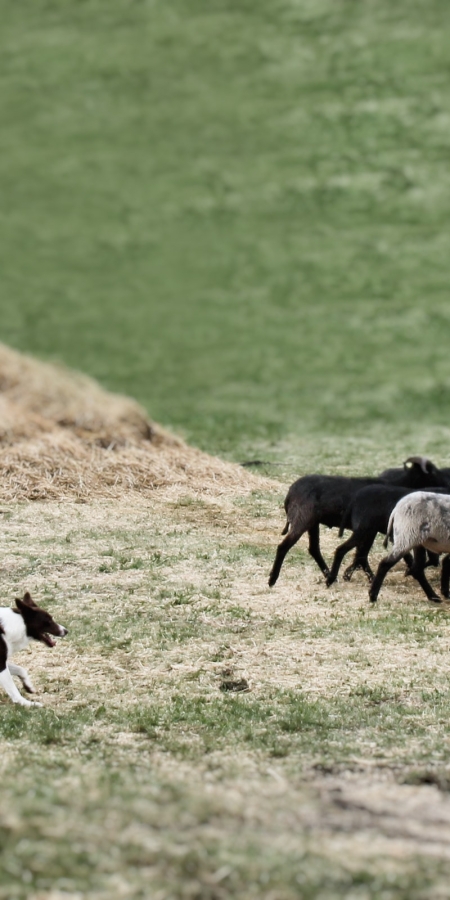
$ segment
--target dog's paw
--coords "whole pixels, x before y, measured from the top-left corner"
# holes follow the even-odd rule
[[[33,694],[36,693],[36,689],[33,684],[29,681],[23,681],[23,686],[25,690],[29,693]]]
[[[40,702],[27,700],[27,699],[22,697],[20,701],[18,701],[19,705],[21,705],[27,707],[42,707],[42,705]]]

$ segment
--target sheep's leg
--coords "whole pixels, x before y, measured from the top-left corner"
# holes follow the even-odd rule
[[[388,572],[404,555],[404,550],[401,551],[393,549],[389,555],[383,558],[380,562],[376,573],[369,591],[369,598],[372,603],[376,602],[383,582]]]
[[[431,567],[429,566],[436,567],[436,569],[439,565],[439,554],[432,552],[434,551],[427,550],[427,560],[425,563],[425,567]]]
[[[329,573],[329,569],[323,558],[320,548],[320,527],[318,523],[308,530],[309,538],[309,552],[321,570],[323,574],[327,577]]]
[[[374,574],[368,560],[368,555],[373,545],[376,536],[376,532],[373,532],[358,539],[358,543],[353,562],[344,572],[344,580],[350,581],[354,571],[359,568],[362,568],[371,583],[375,575]]]
[[[336,548],[331,569],[326,579],[327,587],[331,586],[337,578],[342,561],[345,556],[351,549],[355,547],[357,543],[354,532],[345,542]],[[355,554],[355,563],[357,558]]]
[[[368,566],[367,560],[361,556],[358,550],[356,550],[352,563],[344,570],[343,579],[348,582],[351,581],[353,575],[355,571],[362,568],[362,569],[367,572],[366,565]],[[373,574],[369,577],[373,578]]]
[[[274,586],[279,576],[282,564],[287,553],[299,540],[306,530],[305,528],[301,528],[292,525],[290,530],[286,536],[278,546],[273,566],[269,578],[269,585],[270,587]]]
[[[370,583],[372,583],[372,582],[374,578],[374,574],[373,570],[372,570],[368,560],[367,555],[366,556],[361,562],[361,566],[363,569]]]
[[[411,570],[412,570],[414,563],[413,555],[409,552],[405,554],[403,558],[405,562],[407,567],[405,573],[405,577],[406,577],[412,574]]]
[[[345,581],[350,581],[354,572],[358,569],[362,569],[365,573],[369,581],[372,582],[374,577],[374,573],[370,566],[367,555],[360,555],[358,551],[355,555],[353,563],[344,571],[343,577]]]
[[[415,577],[415,558],[412,553],[408,552],[409,553],[404,554],[403,559],[406,565],[405,573],[405,577]],[[425,569],[427,565],[425,556],[424,555],[422,568]]]
[[[433,602],[440,603],[440,599],[428,581],[425,576],[426,552],[423,547],[417,547],[414,551],[414,559],[412,567],[410,569],[410,573],[419,583],[427,597],[427,599]]]
[[[450,554],[447,554],[444,558],[442,562],[441,579],[441,583],[440,588],[443,596],[448,599],[450,591]]]
[[[343,576],[344,581],[350,582],[354,573],[360,566],[360,561],[356,552],[354,556],[353,561],[344,571]]]
[[[414,571],[414,569],[411,573],[418,582],[426,595],[428,600],[437,603],[441,603],[441,599],[436,593],[426,578],[423,570]]]

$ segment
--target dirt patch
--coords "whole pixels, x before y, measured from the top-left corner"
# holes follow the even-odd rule
[[[433,786],[413,786],[396,783],[392,773],[374,770],[363,775],[347,772],[335,777],[317,780],[315,784],[319,792],[320,802],[310,820],[310,826],[322,829],[324,839],[339,852],[344,851],[346,844],[354,865],[363,858],[385,854],[398,859],[417,854],[435,856],[446,860],[450,860],[450,798]]]
[[[100,497],[116,498],[128,493],[138,492],[145,495],[157,488],[174,485],[213,494],[239,491],[245,493],[269,483],[240,467],[196,450],[149,419],[145,412],[134,400],[105,391],[92,379],[59,366],[40,362],[0,344],[0,498],[6,500],[74,498],[84,500]]]

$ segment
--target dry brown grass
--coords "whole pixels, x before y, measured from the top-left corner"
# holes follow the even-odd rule
[[[156,488],[172,485],[214,494],[230,491],[247,492],[265,483],[238,466],[218,459],[188,446],[181,440],[149,420],[145,412],[134,400],[105,391],[92,379],[59,366],[38,361],[0,344],[0,497],[4,500],[75,498],[85,500],[101,497],[117,498],[131,492],[148,494]]]
[[[411,735],[406,744],[383,749],[362,735],[354,754],[327,775],[315,765],[321,754],[319,743],[300,758],[294,750],[288,758],[268,758],[266,753],[236,744],[234,737],[194,759],[174,755],[159,741],[116,721],[128,711],[154,704],[162,708],[178,693],[188,701],[201,697],[216,703],[224,665],[250,681],[251,693],[233,698],[235,703],[264,702],[281,687],[328,702],[340,697],[352,704],[355,692],[368,686],[395,692],[395,700],[412,709],[423,703],[420,693],[448,676],[449,633],[442,626],[448,609],[435,610],[436,637],[421,644],[409,634],[383,632],[385,619],[406,608],[411,619],[428,609],[418,589],[399,572],[392,575],[375,610],[368,607],[366,583],[361,576],[328,592],[316,567],[295,550],[274,591],[267,589],[268,558],[246,551],[237,564],[234,554],[249,546],[271,555],[281,520],[273,498],[267,498],[264,518],[249,499],[244,515],[228,495],[185,506],[172,489],[164,489],[147,499],[118,502],[25,504],[2,509],[10,517],[0,533],[5,602],[26,586],[45,604],[46,591],[55,597],[57,618],[70,627],[70,636],[53,650],[37,645],[20,661],[31,669],[42,703],[58,716],[68,714],[75,718],[103,703],[111,716],[86,725],[78,743],[45,747],[45,762],[61,768],[61,793],[72,778],[86,778],[84,765],[92,766],[92,793],[98,790],[100,761],[123,770],[133,765],[158,774],[162,781],[190,791],[191,843],[214,839],[235,842],[237,834],[252,835],[261,853],[292,856],[318,853],[334,866],[344,860],[350,872],[364,866],[368,873],[402,873],[414,866],[416,855],[443,863],[449,859],[450,798],[432,785],[418,786],[398,783],[402,772],[409,772],[416,750],[420,759],[428,741]],[[165,849],[178,835],[166,837],[139,822],[139,811],[127,839],[133,842],[156,840]],[[193,613],[197,619],[191,635],[161,644],[156,624],[181,627]],[[69,809],[65,824],[81,842],[87,812]],[[132,642],[111,648],[104,641],[106,631],[125,638],[129,627]],[[186,726],[182,735],[185,746],[199,747],[198,729]],[[108,841],[117,842],[122,824],[109,817],[107,827]],[[372,634],[360,627],[362,610],[381,626]],[[119,568],[118,560],[144,559],[143,568]],[[328,559],[333,546],[333,536],[324,536],[324,551]],[[3,765],[13,751],[13,743],[4,740]],[[173,605],[177,593],[190,596],[186,606]],[[197,803],[199,820],[206,804],[211,816],[197,824]],[[0,706],[7,713],[10,700],[2,694]],[[438,763],[448,773],[444,749]],[[32,759],[34,746],[20,742]],[[157,572],[149,562],[158,553]],[[290,900],[289,891],[272,894]],[[242,607],[243,619],[230,614]],[[220,597],[211,596],[219,585]]]

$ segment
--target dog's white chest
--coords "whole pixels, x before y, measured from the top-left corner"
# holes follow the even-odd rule
[[[0,623],[3,627],[4,635],[3,635],[8,647],[8,655],[13,655],[26,647],[29,643],[29,639],[27,635],[24,621],[21,615],[15,612],[10,608],[0,608]]]

